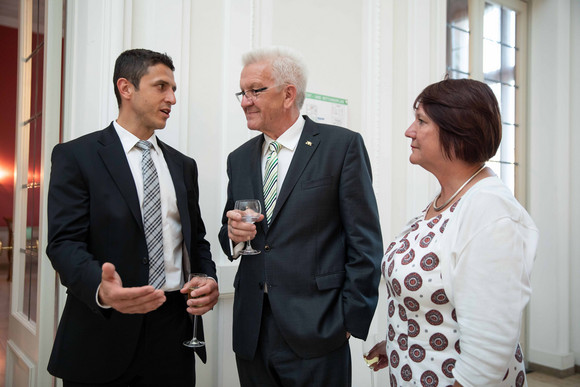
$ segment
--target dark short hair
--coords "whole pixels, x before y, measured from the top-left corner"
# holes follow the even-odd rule
[[[426,114],[439,128],[439,138],[442,148],[443,154],[450,159],[455,158],[462,160],[468,163],[483,163],[495,155],[500,144],[502,136],[501,114],[496,97],[488,85],[479,81],[468,79],[446,79],[428,86],[419,95],[412,106],[416,110],[421,104]]]
[[[115,63],[113,78],[114,88],[119,108],[121,105],[121,98],[117,86],[117,82],[119,78],[125,78],[134,85],[137,90],[139,89],[140,80],[148,71],[149,67],[159,64],[164,64],[173,71],[175,70],[172,59],[166,54],[160,53],[145,49],[130,49],[132,50],[127,50],[120,54]]]

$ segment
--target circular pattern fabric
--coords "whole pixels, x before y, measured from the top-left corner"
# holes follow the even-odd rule
[[[442,365],[442,371],[446,377],[450,378],[454,378],[453,377],[452,371],[455,366],[456,360],[453,358],[449,358],[444,361]]]
[[[401,369],[401,378],[405,381],[407,382],[411,380],[412,378],[412,371],[411,367],[407,364],[405,364]]]
[[[431,296],[431,300],[434,304],[441,305],[448,303],[449,301],[445,292],[444,289],[437,289]]]
[[[415,257],[415,253],[413,249],[412,249],[402,258],[401,263],[404,265],[410,264],[414,259]]]
[[[418,302],[414,299],[411,297],[405,297],[404,300],[404,306],[409,310],[413,312],[415,312],[419,310],[420,306]]]
[[[423,386],[430,387],[434,387],[439,385],[439,379],[437,376],[435,372],[429,370],[424,372],[421,376],[421,385]]]
[[[382,273],[387,283],[388,327],[386,345],[391,386],[448,386],[454,383],[453,369],[461,355],[458,317],[454,306],[446,293],[443,285],[441,268],[446,257],[438,255],[437,245],[453,218],[457,203],[436,217],[426,220],[425,213],[415,221],[401,237],[390,243],[382,262]],[[522,353],[518,344],[501,386],[525,386],[525,376]]]

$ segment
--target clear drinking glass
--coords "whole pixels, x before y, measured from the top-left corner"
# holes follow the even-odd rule
[[[191,291],[192,291],[201,287],[205,284],[208,279],[207,275],[202,273],[189,273],[188,283],[194,280],[189,289],[188,296],[188,300],[195,298],[191,296]],[[192,339],[184,342],[183,343],[184,346],[195,348],[196,347],[203,347],[206,343],[196,338],[197,332],[197,315],[193,315],[193,335]],[[202,296],[198,296],[197,299]]]
[[[261,214],[261,201],[254,199],[247,199],[245,200],[240,200],[236,201],[235,205],[235,209],[242,212],[242,221],[249,223],[255,223],[259,218]],[[257,255],[261,251],[253,249],[251,245],[250,240],[247,240],[245,249],[241,251],[241,255]]]
[[[374,387],[375,385],[374,383],[375,373],[373,369],[375,364],[380,360],[378,356],[371,358],[367,357],[370,351],[377,343],[377,334],[369,334],[366,341],[362,341],[362,345],[363,359],[369,368],[370,372],[370,387]]]

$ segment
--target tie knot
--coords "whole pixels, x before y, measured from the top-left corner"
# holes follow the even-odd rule
[[[272,141],[269,146],[270,152],[274,152],[278,153],[281,148],[281,145],[275,141]]]
[[[153,146],[153,144],[151,142],[142,140],[139,140],[135,145],[143,151],[147,150],[148,152]]]

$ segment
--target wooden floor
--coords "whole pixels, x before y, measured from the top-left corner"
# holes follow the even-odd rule
[[[536,372],[532,372],[527,375],[528,387],[549,387],[553,386],[564,387],[580,386],[580,374],[576,374],[566,378],[561,379],[559,378]]]
[[[5,382],[6,347],[8,331],[8,318],[10,291],[9,283],[6,281],[7,269],[6,257],[2,254],[0,257],[0,387],[4,387]],[[564,379],[561,379],[536,372],[532,372],[527,375],[528,387],[550,387],[554,386],[561,387],[569,387],[573,386],[580,387],[580,373]]]

